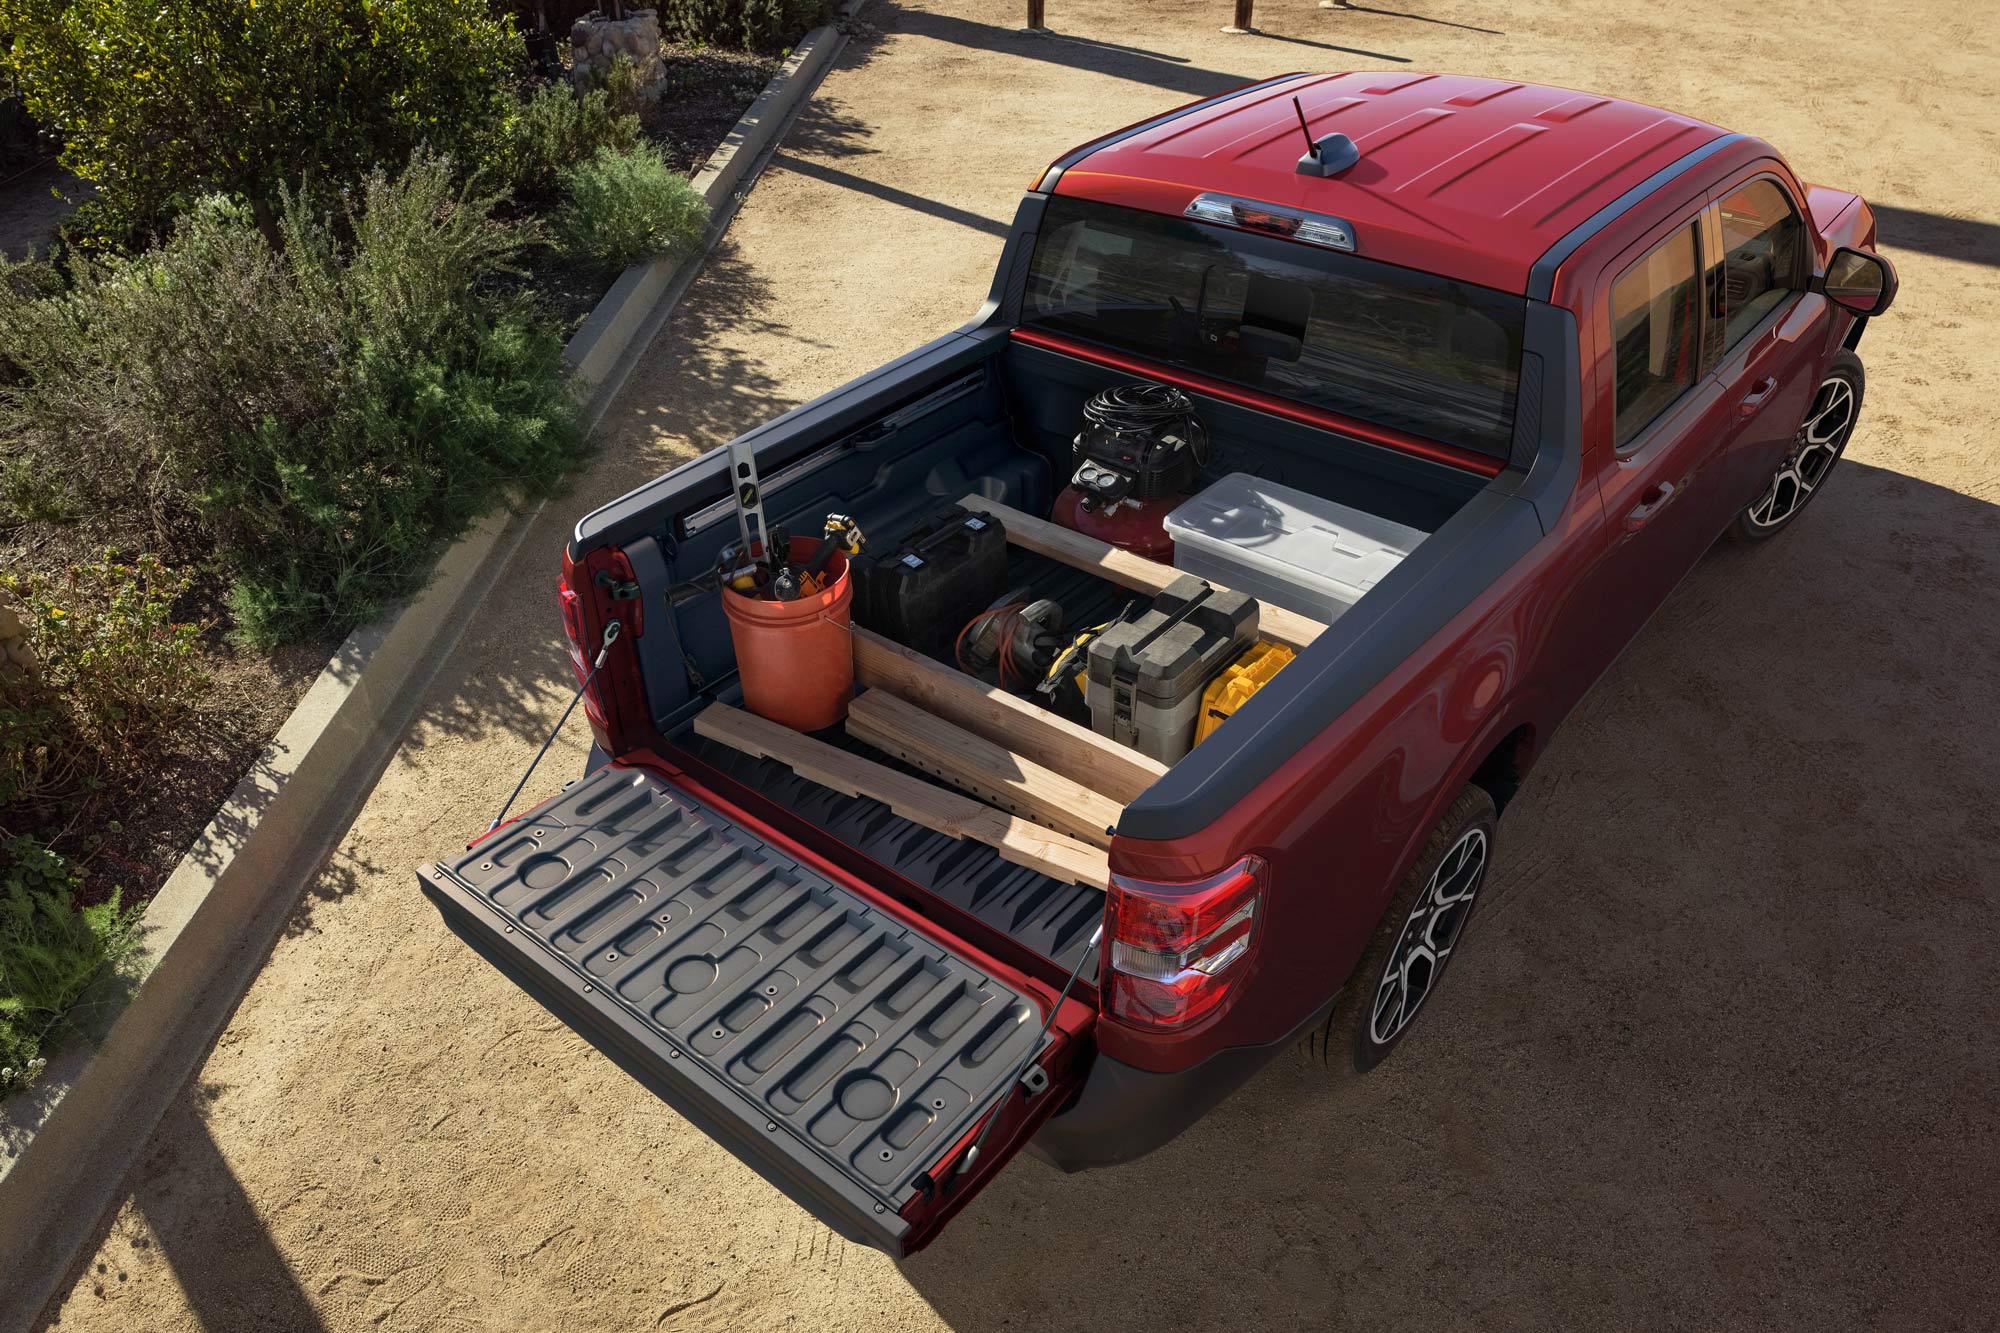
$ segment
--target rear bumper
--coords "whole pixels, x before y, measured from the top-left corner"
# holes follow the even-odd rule
[[[1085,1083],[1070,1106],[1047,1122],[1028,1145],[1029,1151],[1068,1173],[1132,1161],[1164,1145],[1213,1109],[1277,1056],[1298,1044],[1325,1021],[1339,997],[1338,993],[1285,1036],[1268,1044],[1225,1048],[1187,1070],[1155,1074],[1098,1053]]]

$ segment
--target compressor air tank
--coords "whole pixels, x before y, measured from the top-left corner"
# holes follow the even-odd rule
[[[1188,396],[1176,387],[1155,383],[1136,383],[1103,389],[1084,404],[1082,427],[1072,441],[1071,482],[1053,505],[1052,521],[1149,559],[1170,564],[1174,547],[1163,521],[1191,491],[1207,458],[1207,433]]]

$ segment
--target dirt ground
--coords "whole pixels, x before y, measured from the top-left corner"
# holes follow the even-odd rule
[[[2000,32],[1963,0],[1920,0],[1841,19],[1817,3],[1404,0],[1342,11],[1263,0],[1264,38],[1219,36],[1227,4],[1050,0],[1056,40],[1016,35],[1017,5],[880,0],[671,325],[611,415],[604,455],[533,534],[432,688],[426,711],[197,1079],[165,1121],[56,1318],[62,1329],[957,1329],[1157,1327],[1991,1328],[1990,1265],[2000,1241],[2000,819],[1999,469],[1992,446],[2000,287]],[[1501,825],[1498,869],[1468,951],[1413,1041],[1373,1078],[1342,1087],[1304,1060],[1282,1059],[1187,1135],[1131,1167],[1073,1177],[1020,1161],[927,1252],[901,1265],[839,1241],[596,1055],[446,933],[409,871],[488,821],[568,692],[550,585],[563,529],[582,510],[957,323],[978,304],[1016,196],[1034,169],[1076,141],[1236,82],[1285,70],[1407,65],[1535,79],[1633,96],[1771,138],[1805,175],[1867,192],[1905,283],[1899,308],[1869,332],[1864,422],[1827,494],[1794,531],[1763,551],[1716,550],[1574,715]],[[529,793],[548,794],[583,761],[584,730],[567,732]]]

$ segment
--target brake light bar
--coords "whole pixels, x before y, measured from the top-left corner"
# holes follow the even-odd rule
[[[1158,1030],[1182,1029],[1218,1015],[1252,972],[1250,963],[1260,934],[1262,897],[1268,877],[1267,863],[1250,855],[1216,876],[1190,883],[1159,883],[1112,875],[1107,896],[1107,931],[1111,939],[1106,1007],[1110,1016],[1128,1025]]]
[[[1277,235],[1299,242],[1352,253],[1356,250],[1355,234],[1351,224],[1337,217],[1211,192],[1205,192],[1196,196],[1184,211],[1184,216],[1195,220]]]

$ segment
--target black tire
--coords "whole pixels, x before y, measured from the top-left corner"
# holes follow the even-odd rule
[[[1385,909],[1375,934],[1315,1043],[1323,1060],[1339,1074],[1361,1074],[1372,1070],[1396,1050],[1439,987],[1451,960],[1464,945],[1466,927],[1492,862],[1497,813],[1493,798],[1481,787],[1467,786],[1438,821],[1412,869]],[[1392,968],[1399,964],[1409,973],[1412,953],[1434,948],[1440,940],[1433,932],[1441,922],[1449,928],[1442,955],[1427,967],[1421,992],[1406,1013],[1398,1013],[1392,1030],[1386,1030],[1380,1012]],[[1454,920],[1431,899],[1440,888],[1439,874],[1467,842],[1475,844],[1479,860],[1468,881],[1453,892],[1453,904],[1463,903]],[[1401,996],[1405,1003],[1411,998],[1406,976]],[[1422,920],[1416,910],[1420,902],[1428,904]],[[1414,930],[1418,938],[1405,939]]]
[[[1728,532],[1738,541],[1753,544],[1768,540],[1788,528],[1825,485],[1843,452],[1857,422],[1865,390],[1865,374],[1861,360],[1852,350],[1844,349],[1837,354],[1814,394],[1791,451],[1762,494],[1735,517]],[[1823,441],[1809,440],[1810,427],[1826,413],[1833,410],[1829,397],[1840,393],[1843,385],[1847,396],[1844,422]]]

